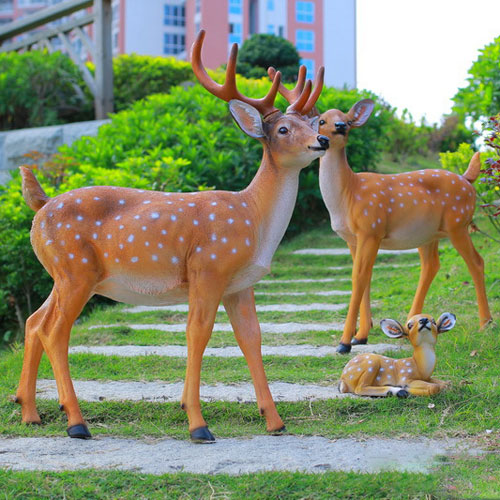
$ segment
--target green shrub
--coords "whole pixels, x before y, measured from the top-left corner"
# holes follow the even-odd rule
[[[0,130],[4,130],[57,124],[88,119],[92,109],[92,105],[84,94],[84,84],[77,67],[69,58],[59,52],[49,53],[45,51],[33,51],[20,54],[15,52],[5,53],[0,53]]]
[[[124,54],[113,59],[114,83],[114,95],[115,111],[120,111],[127,108],[136,101],[152,94],[168,92],[171,87],[194,78],[191,66],[188,62],[180,61],[172,57],[153,57],[134,54],[128,55]]]
[[[154,95],[113,116],[111,123],[101,127],[97,136],[82,138],[70,146],[62,146],[58,154],[37,171],[37,176],[50,196],[87,185],[115,185],[169,191],[188,191],[212,188],[238,190],[247,186],[255,174],[262,155],[262,148],[259,142],[246,136],[232,121],[226,103],[210,95],[199,85],[185,89],[178,87],[172,88],[170,94]],[[49,293],[51,281],[33,254],[29,242],[29,233],[33,212],[27,208],[21,196],[20,179],[16,172],[12,181],[0,193],[0,244],[2,248],[0,259],[0,332],[16,332],[29,312],[37,308]],[[387,111],[381,108],[372,116],[367,124],[351,134],[348,154],[352,166],[357,170],[374,167],[380,153]],[[317,164],[303,170],[297,207],[290,228],[291,234],[328,218],[320,195]],[[355,102],[366,96],[353,91],[347,92],[326,88],[318,105],[323,110],[333,106],[347,111]],[[243,94],[258,98],[266,93],[270,84],[265,80],[252,81],[241,78],[238,84]],[[280,98],[280,107],[286,104]]]

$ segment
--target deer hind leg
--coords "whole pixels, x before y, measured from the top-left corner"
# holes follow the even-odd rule
[[[421,268],[419,281],[411,309],[408,315],[409,318],[422,312],[425,298],[433,280],[440,268],[438,247],[439,241],[437,240],[418,248],[421,264]]]
[[[284,430],[284,424],[277,411],[270,391],[264,369],[261,352],[261,331],[256,312],[253,288],[249,288],[240,292],[228,296],[223,299],[224,306],[231,322],[237,341],[246,359],[254,384],[258,406],[261,414],[266,418],[267,430],[273,432]]]
[[[203,353],[211,336],[218,307],[220,303],[225,284],[222,277],[208,273],[193,273],[193,277],[189,279],[189,312],[186,332],[187,344],[187,364],[184,389],[181,402],[181,406],[187,413],[191,438],[194,442],[212,442],[216,440],[208,429],[207,423],[202,416],[200,402],[200,379]]]
[[[440,392],[442,388],[439,384],[420,380],[412,380],[408,385],[408,390],[410,394],[417,396],[428,396],[436,394]]]
[[[351,340],[356,330],[356,322],[362,299],[370,282],[373,267],[377,254],[380,242],[380,238],[368,237],[360,237],[358,239],[352,274],[352,292],[347,317],[345,322],[343,334],[337,352],[344,354],[351,350]]]
[[[376,379],[379,373],[380,365],[379,361],[375,361],[370,365],[365,364],[362,375],[357,380],[356,385],[353,392],[357,395],[368,396],[385,397],[392,393],[396,393],[399,391],[394,391],[394,388],[376,385]]]
[[[474,282],[479,311],[479,319],[481,328],[487,325],[492,319],[486,294],[484,275],[484,261],[473,245],[471,238],[466,227],[451,231],[449,235],[452,243],[466,263]]]
[[[352,341],[352,345],[366,344],[369,333],[373,325],[370,301],[370,293],[371,273],[370,278],[360,303],[360,316],[359,327],[353,340]],[[356,251],[356,247],[352,245],[348,245],[350,250],[353,261],[354,262]]]
[[[72,279],[63,281],[56,282],[50,296],[37,313],[41,313],[33,319],[34,331],[38,336],[49,359],[55,376],[61,408],[65,411],[68,419],[68,436],[86,439],[91,437],[81,413],[70,375],[68,357],[68,348],[71,329],[73,324],[91,295],[92,286],[89,284],[77,286]],[[32,371],[29,375],[31,381],[34,375]]]

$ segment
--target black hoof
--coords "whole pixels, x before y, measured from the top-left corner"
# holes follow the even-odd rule
[[[20,404],[20,401],[18,397],[14,395],[10,395],[8,398],[8,399],[11,403],[15,403]]]
[[[285,434],[287,430],[285,425],[284,424],[281,428],[273,431],[269,431],[269,434],[275,436],[279,436]]]
[[[209,430],[207,426],[205,426],[193,430],[190,433],[191,440],[196,443],[211,443],[215,442],[215,438]]]
[[[398,391],[396,395],[401,398],[407,398],[409,396],[409,392],[407,390],[403,389],[402,389]]]
[[[91,439],[92,437],[86,425],[82,424],[78,424],[67,428],[67,433],[70,438],[87,439]]]
[[[351,345],[349,344],[345,344],[341,342],[337,348],[336,352],[342,354],[346,354],[350,353],[351,349]]]
[[[367,339],[359,339],[353,338],[351,344],[352,345],[366,345],[367,343]]]

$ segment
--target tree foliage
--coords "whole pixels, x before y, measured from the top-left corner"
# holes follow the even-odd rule
[[[459,89],[453,100],[455,104],[454,110],[463,116],[470,117],[475,120],[497,114],[500,110],[500,35],[491,43],[480,50],[480,54],[469,70],[468,84],[466,87]]]
[[[297,50],[293,44],[285,39],[274,35],[266,34],[256,34],[245,40],[239,53],[237,68],[238,73],[248,78],[259,78],[267,76],[267,70],[269,66],[273,66],[281,71],[283,81],[292,82],[296,80],[300,64],[300,57]]]

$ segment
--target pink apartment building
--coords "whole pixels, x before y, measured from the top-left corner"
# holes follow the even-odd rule
[[[187,60],[189,49],[198,31],[203,28],[207,31],[203,55],[205,66],[214,68],[226,62],[229,49],[233,42],[240,44],[253,33],[269,33],[286,38],[292,42],[298,50],[303,64],[308,68],[308,75],[312,77],[320,65],[326,66],[325,81],[327,85],[356,88],[356,0],[112,0],[113,10],[113,54],[133,53],[162,56],[173,56]],[[62,0],[0,0],[0,25],[41,8],[57,3]]]

